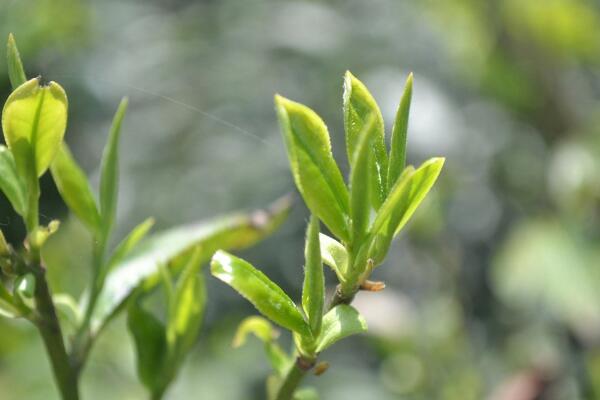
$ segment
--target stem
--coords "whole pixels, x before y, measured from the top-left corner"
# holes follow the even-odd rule
[[[306,373],[311,369],[314,364],[314,361],[308,361],[300,357],[298,357],[287,373],[277,393],[275,400],[292,400],[296,390]]]
[[[330,300],[329,304],[327,307],[327,311],[329,311],[338,305],[343,304],[350,304],[353,300],[358,290],[359,289],[347,291],[346,292],[343,288],[341,284],[338,284],[334,294]]]
[[[38,329],[41,335],[46,349],[51,362],[54,376],[63,400],[79,400],[78,383],[78,374],[71,364],[65,345],[61,328],[57,316],[45,275],[45,269],[40,265],[38,268],[35,290],[35,297],[37,309],[40,315],[35,322]]]

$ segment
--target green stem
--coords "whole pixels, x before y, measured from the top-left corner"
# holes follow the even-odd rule
[[[287,373],[276,395],[275,400],[292,400],[295,392],[306,373],[311,369],[315,362],[307,361],[300,357],[298,357],[295,363],[291,367]]]
[[[51,363],[55,379],[63,400],[79,400],[78,383],[78,375],[76,370],[71,364],[65,345],[61,328],[57,316],[45,275],[45,269],[39,266],[36,282],[35,293],[36,304],[39,317],[35,322],[38,329],[41,335]]]
[[[353,300],[358,290],[358,288],[355,290],[344,290],[341,284],[338,284],[334,294],[330,300],[329,304],[327,307],[327,311],[329,311],[338,305],[343,304],[350,304]]]

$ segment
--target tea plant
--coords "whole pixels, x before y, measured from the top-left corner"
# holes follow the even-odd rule
[[[241,345],[249,332],[263,340],[274,373],[267,381],[267,392],[269,400],[283,400],[316,398],[314,391],[296,390],[303,377],[313,368],[317,374],[324,372],[326,364],[317,364],[318,355],[340,339],[368,330],[365,320],[350,304],[358,290],[377,291],[384,289],[384,283],[369,281],[373,270],[384,261],[392,240],[401,231],[436,181],[444,162],[444,158],[432,158],[416,169],[411,166],[405,167],[408,118],[412,93],[412,74],[408,79],[397,113],[391,135],[391,145],[388,153],[385,139],[383,118],[375,101],[364,84],[347,71],[345,78],[343,102],[346,150],[350,166],[349,182],[347,186],[332,154],[328,130],[317,114],[307,107],[279,96],[275,97],[276,108],[296,186],[312,214],[306,236],[304,279],[300,309],[282,289],[249,263],[222,251],[216,252],[211,263],[212,274],[232,287],[253,304],[266,317],[276,324],[292,332],[295,346],[291,354],[286,354],[276,342],[276,333],[269,321],[260,317],[250,317],[240,325],[234,344]],[[339,281],[328,305],[324,305],[325,284],[322,263],[331,266]],[[328,228],[333,237],[320,233],[319,220]]]
[[[204,282],[198,270],[218,248],[239,249],[252,245],[271,233],[286,216],[290,205],[287,199],[280,200],[268,210],[236,214],[169,230],[148,237],[154,220],[148,219],[137,226],[114,248],[110,246],[117,208],[119,165],[119,139],[127,105],[125,98],[116,112],[102,159],[98,202],[86,177],[63,140],[67,125],[68,102],[66,93],[58,83],[53,82],[43,85],[39,77],[27,80],[14,39],[11,35],[8,41],[8,57],[9,77],[14,91],[9,95],[2,112],[2,128],[6,146],[0,144],[0,188],[18,215],[22,218],[28,232],[22,245],[8,243],[0,230],[0,315],[11,318],[23,318],[33,323],[42,337],[61,396],[66,400],[79,399],[79,379],[93,344],[108,322],[124,309],[129,308],[128,325],[136,344],[140,379],[150,392],[153,399],[160,399],[172,380],[195,339],[201,322],[205,299]],[[92,247],[91,280],[79,303],[67,294],[52,294],[46,275],[46,268],[41,250],[48,238],[59,229],[59,221],[52,221],[46,226],[40,225],[38,208],[40,195],[39,179],[49,168],[59,192],[68,207],[90,232]],[[161,282],[167,295],[167,316],[164,323],[142,307],[142,299]],[[171,277],[181,271],[181,275],[174,286]],[[66,335],[67,327],[72,327],[73,334]]]

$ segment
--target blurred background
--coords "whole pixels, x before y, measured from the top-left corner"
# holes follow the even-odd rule
[[[294,189],[272,104],[275,92],[309,105],[323,117],[330,129],[335,154],[346,172],[342,114],[342,77],[347,68],[367,84],[380,106],[390,128],[406,77],[413,70],[416,80],[409,129],[409,161],[415,165],[432,156],[448,157],[440,182],[373,277],[388,283],[384,293],[359,295],[355,303],[369,321],[370,334],[348,339],[321,355],[332,364],[325,376],[306,380],[326,399],[463,399],[600,399],[600,4],[594,0],[357,0],[305,1],[245,0],[1,0],[0,5],[0,39],[14,32],[28,73],[61,83],[70,97],[70,119],[66,137],[78,161],[97,183],[99,158],[120,97],[130,96],[130,109],[124,125],[118,238],[150,214],[156,218],[158,230],[236,210],[257,208]],[[229,288],[209,277],[209,304],[201,335],[168,399],[263,399],[267,363],[257,340],[234,352],[229,346],[237,323],[255,310]],[[0,398],[5,399],[58,399],[41,342],[30,324],[1,319],[0,324]],[[122,317],[112,323],[95,348],[83,379],[84,399],[140,399],[146,396],[136,378],[132,344]],[[80,224],[68,215],[48,175],[43,180],[42,223],[58,217],[65,222],[46,250],[54,291],[80,295],[88,273],[89,239]],[[308,211],[299,202],[280,232],[243,255],[299,300],[301,288],[303,237]],[[21,241],[25,230],[5,199],[0,198],[0,226],[12,241]],[[10,91],[4,62],[0,62],[0,90],[4,100]]]

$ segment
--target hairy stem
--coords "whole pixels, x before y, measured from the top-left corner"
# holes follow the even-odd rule
[[[38,266],[38,271],[35,289],[35,299],[39,316],[35,321],[37,327],[41,335],[51,363],[54,376],[63,400],[79,400],[78,381],[78,375],[76,370],[71,364],[65,345],[61,328],[57,316],[45,275],[45,270],[42,266]]]

